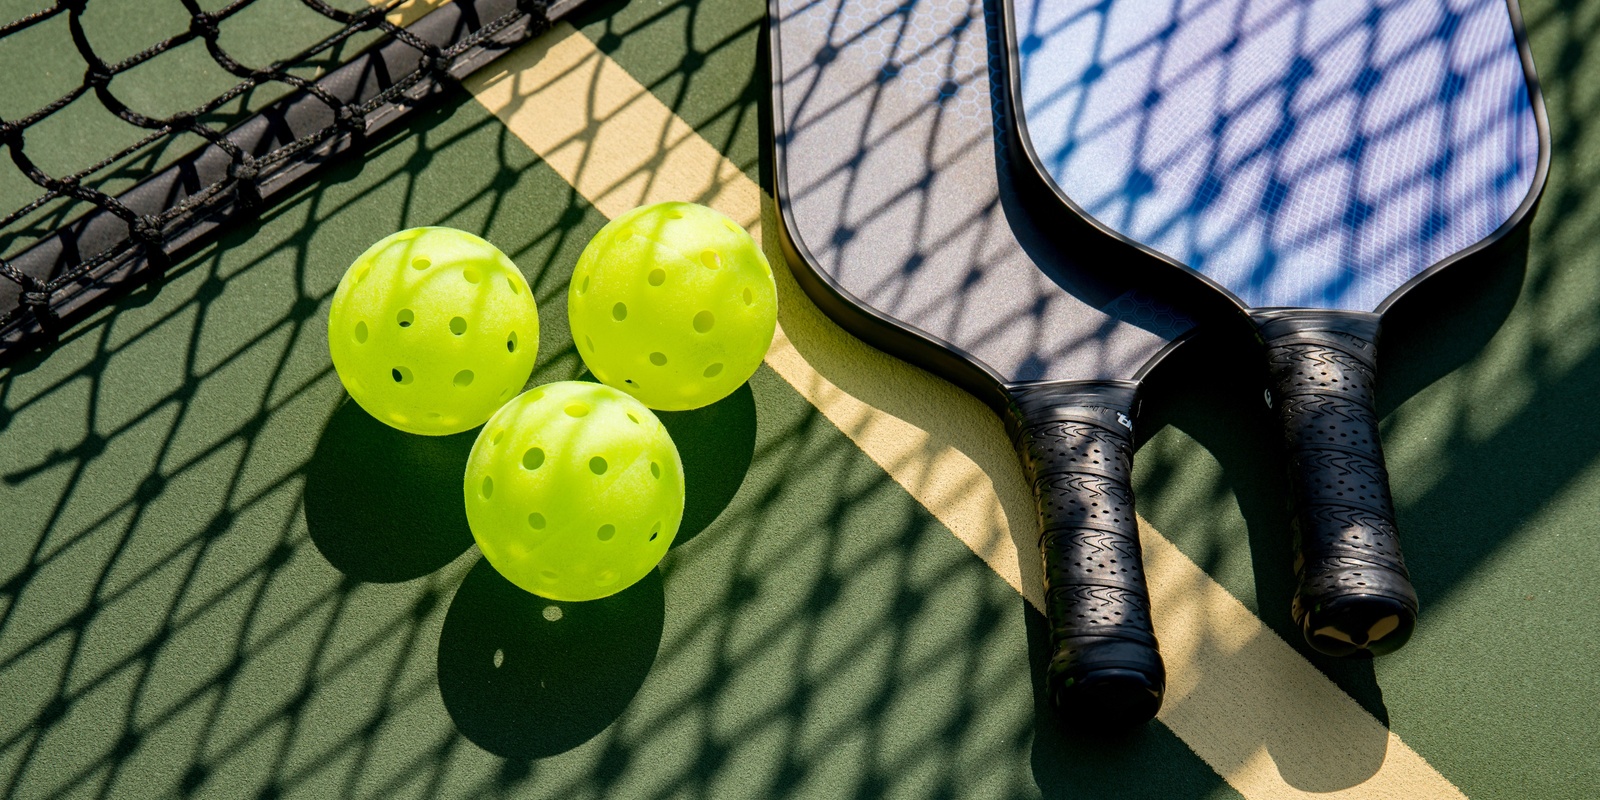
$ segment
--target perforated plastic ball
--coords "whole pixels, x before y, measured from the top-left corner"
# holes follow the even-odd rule
[[[623,590],[648,574],[663,557],[680,527],[685,501],[683,471],[679,454],[664,426],[641,402],[608,386],[586,382],[558,382],[535,388],[510,401],[492,417],[479,436],[469,457],[464,486],[468,522],[483,555],[504,577],[525,590],[554,600],[579,601],[601,598]]]
[[[771,268],[752,236],[722,214],[697,204],[671,202],[637,208],[609,222],[585,248],[575,270],[568,296],[569,322],[581,357],[597,379],[634,396],[653,409],[682,410],[706,406],[732,393],[755,372],[768,350],[776,325],[776,290]]]
[[[373,417],[403,431],[426,435],[445,435],[464,431],[483,423],[505,402],[522,390],[534,366],[539,340],[539,320],[531,289],[512,261],[490,243],[469,233],[440,226],[403,230],[376,243],[353,262],[336,289],[329,318],[329,345],[335,369],[352,398]]]

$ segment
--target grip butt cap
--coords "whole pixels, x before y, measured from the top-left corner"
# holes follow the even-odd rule
[[[1309,645],[1322,654],[1339,657],[1351,656],[1364,651],[1374,656],[1385,655],[1401,648],[1410,638],[1415,628],[1417,612],[1415,606],[1398,598],[1369,594],[1348,594],[1326,601],[1306,610],[1301,619],[1302,631]]]
[[[1164,664],[1157,650],[1142,643],[1096,637],[1071,637],[1051,661],[1047,674],[1047,685],[1051,703],[1061,720],[1070,726],[1089,725],[1122,729],[1135,727],[1154,718],[1162,704],[1165,680]]]

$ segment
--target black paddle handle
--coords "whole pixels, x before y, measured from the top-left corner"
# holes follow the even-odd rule
[[[1378,655],[1396,650],[1409,639],[1416,621],[1418,602],[1401,554],[1374,400],[1378,319],[1374,314],[1300,310],[1258,313],[1254,316],[1267,349],[1270,381],[1269,400],[1282,425],[1292,495],[1298,589],[1291,608],[1310,646],[1324,653],[1339,656],[1365,651]]]
[[[1130,481],[1134,445],[1132,422],[1138,385],[1121,381],[1039,385],[1012,389],[1012,433],[1038,510],[1050,657],[1046,673],[1047,691],[1053,705],[1064,717],[1098,724],[1131,725],[1149,720],[1160,708],[1166,675],[1152,626]]]

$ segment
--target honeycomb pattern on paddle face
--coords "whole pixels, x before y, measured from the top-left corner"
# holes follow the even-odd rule
[[[1119,296],[1103,307],[1104,313],[1135,325],[1167,339],[1175,338],[1194,326],[1191,318],[1159,300],[1137,291],[1129,291]]]
[[[826,68],[826,64],[840,55],[840,43],[854,51],[853,56],[881,64],[878,80],[883,83],[898,81],[915,85],[920,92],[947,112],[967,119],[986,122],[992,113],[987,48],[981,44],[987,35],[982,0],[959,0],[955,2],[914,2],[910,0],[847,0],[839,4],[832,40],[836,45],[821,49],[815,57],[819,67]],[[980,44],[974,47],[965,40],[974,37]]]
[[[1314,0],[1273,9],[1239,0],[1227,0],[1188,10],[1081,0],[1020,0],[1014,5],[1022,118],[1041,162],[1064,192],[1099,222],[1219,282],[1247,306],[1374,310],[1409,278],[1490,236],[1517,213],[1535,188],[1542,140],[1506,0],[1433,0],[1383,5]]]

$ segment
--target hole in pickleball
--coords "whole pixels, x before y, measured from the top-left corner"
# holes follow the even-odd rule
[[[457,316],[451,319],[449,323],[449,328],[453,334],[459,336],[464,334],[467,329],[467,322],[463,317]]]
[[[712,312],[708,310],[703,310],[694,317],[693,324],[694,329],[698,332],[703,333],[709,332],[714,326],[715,322],[715,318]]]
[[[559,621],[564,617],[563,612],[560,607],[553,605],[549,605],[544,608],[542,612],[542,616],[546,621],[553,622]]]
[[[649,359],[651,363],[657,366],[664,366],[667,362],[667,358],[664,353],[658,352],[653,352],[649,354]]]
[[[516,280],[508,276],[505,281],[513,294],[520,295],[521,290],[516,281]]]
[[[754,298],[752,290],[748,288],[743,290],[742,295],[743,302],[747,305],[752,305]]]
[[[422,257],[412,260],[412,267],[418,270],[425,270],[431,266],[431,262],[428,258]]]
[[[635,424],[642,424],[638,418],[632,413],[627,413],[628,419]],[[630,383],[632,381],[626,381]]]
[[[366,343],[368,336],[368,330],[366,322],[362,321],[357,323],[354,329],[354,338],[357,343]]]
[[[661,528],[661,524],[658,520],[653,526],[650,532],[649,541],[654,541],[658,536]]]
[[[586,404],[580,403],[573,403],[566,406],[564,411],[569,417],[580,418],[587,415],[590,410]]]
[[[481,274],[475,269],[471,268],[467,268],[462,271],[462,276],[469,284],[476,284],[480,282],[481,278]]]
[[[660,465],[653,461],[650,465],[650,470],[653,477],[659,479],[661,475]]]
[[[559,579],[559,576],[554,570],[542,570],[540,574],[542,578],[548,581],[554,581]]]
[[[413,374],[406,366],[394,367],[391,371],[391,375],[394,381],[402,385],[410,385],[413,381]]]
[[[597,577],[596,584],[599,586],[606,586],[616,581],[618,577],[618,573],[613,570],[604,570]]]
[[[720,362],[710,364],[703,372],[704,377],[708,378],[712,378],[718,375],[723,370],[723,366]]]
[[[525,469],[532,470],[537,469],[544,463],[545,457],[544,451],[540,448],[535,447],[526,451],[522,459],[522,464]]]
[[[666,211],[666,216],[671,219],[681,219],[685,216],[680,210],[674,209]]]
[[[354,278],[354,284],[359,285],[371,273],[371,265],[363,265],[355,275]]]
[[[701,262],[707,267],[714,270],[719,269],[722,265],[720,254],[712,250],[704,250],[700,257]]]
[[[396,318],[400,327],[405,328],[410,327],[414,321],[414,312],[410,309],[406,308],[399,311]]]
[[[454,384],[458,387],[464,388],[470,386],[474,379],[474,373],[470,370],[461,370],[454,376]]]
[[[518,344],[518,334],[513,330],[508,336],[506,345],[508,352],[515,352]]]
[[[601,541],[609,541],[615,536],[615,526],[610,524],[605,524],[600,527],[597,532],[597,538]]]
[[[604,458],[597,456],[590,459],[589,463],[589,467],[592,472],[597,475],[602,475],[608,470],[608,464]]]
[[[591,338],[588,335],[584,335],[584,342],[588,351],[592,353],[596,350]]]
[[[736,234],[745,232],[730,220],[724,219],[723,224],[729,231]]]
[[[491,445],[498,445],[502,441],[504,434],[504,430],[502,429],[493,433],[491,440]]]
[[[536,530],[541,530],[545,528],[547,523],[545,518],[540,512],[533,512],[529,514],[527,519],[530,527]]]
[[[582,280],[579,287],[578,292],[579,295],[586,293],[590,282],[590,276],[585,275]]]
[[[624,303],[618,302],[613,306],[612,313],[613,318],[617,321],[622,321],[626,319],[628,312],[626,305]]]
[[[486,476],[483,480],[481,486],[481,493],[484,498],[487,499],[491,498],[494,490],[494,485],[492,477]]]
[[[661,286],[664,282],[667,273],[662,269],[658,268],[652,270],[648,275],[648,281],[651,286]]]

